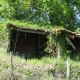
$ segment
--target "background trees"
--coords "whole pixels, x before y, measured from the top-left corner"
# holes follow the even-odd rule
[[[79,20],[78,19],[76,16],[76,14],[79,14],[80,7],[79,6],[80,1],[79,0],[75,1],[77,0],[3,0],[5,1],[1,0],[0,1],[0,18],[3,19],[7,19],[7,18],[12,20],[16,19],[14,20],[18,20],[31,21],[31,22],[43,25],[52,25],[53,27],[56,26],[63,26],[63,27],[68,29],[70,30],[74,30],[75,28],[75,24],[77,24]]]

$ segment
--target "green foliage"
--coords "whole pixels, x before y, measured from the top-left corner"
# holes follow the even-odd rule
[[[24,74],[26,75],[30,75],[29,76],[32,74],[31,70],[24,70]]]
[[[6,22],[2,22],[1,24],[0,22],[0,45],[4,40],[5,42],[8,38],[7,35]]]
[[[80,61],[80,52],[79,52],[75,54],[72,59],[75,61]]]
[[[48,42],[47,40],[47,45],[48,45],[46,49],[44,50],[47,51],[49,54],[49,56],[54,56],[54,48],[56,45],[56,41],[57,37],[53,32],[52,30],[47,36]]]
[[[66,56],[68,56],[69,57],[72,51],[70,50],[66,50]]]
[[[25,1],[19,0],[14,0],[16,1],[10,0],[6,0],[2,1],[2,0],[0,2],[0,14],[2,15],[0,15],[2,19],[9,18],[7,19],[13,20],[11,19],[22,20],[31,21],[31,22],[43,25],[52,25],[53,27],[55,26],[59,26],[57,27],[63,26],[65,28],[72,30],[74,29],[75,17],[75,13],[76,13],[74,9],[74,6],[79,7],[76,3],[79,3],[79,1],[69,0],[70,1],[64,0],[34,0],[36,1],[32,0],[23,0]]]
[[[66,73],[65,74],[66,70],[66,65],[65,61],[61,60],[58,60],[60,61],[56,62],[55,66],[56,64],[56,68],[59,72],[61,74],[65,75]]]
[[[71,61],[71,78],[75,80],[76,78],[80,78],[80,74],[78,73],[80,72],[79,65],[80,67],[79,62],[75,61]]]
[[[20,1],[16,0],[14,1],[10,0],[6,0],[2,1],[2,0],[0,2],[0,13],[2,18],[14,19],[14,18],[18,19],[19,18],[20,20],[19,16],[20,18],[23,14],[25,12],[26,13],[24,10],[25,10],[25,6],[27,10],[28,4],[29,1],[28,0],[26,4],[25,2],[27,1],[18,0]],[[24,18],[25,16],[26,15],[23,16]]]
[[[43,57],[43,58],[39,60],[40,59],[30,59],[26,60],[17,56],[14,56],[13,59],[13,79],[17,80],[21,80],[24,79],[24,80],[28,79],[33,80],[33,79],[37,80],[39,79],[44,80],[48,79],[49,80],[59,79],[66,80],[66,67],[67,69],[66,64],[66,60],[61,59],[57,59],[48,57]],[[6,48],[0,47],[0,80],[10,80],[10,60],[9,55],[5,52]],[[79,72],[80,70],[80,62],[75,62],[77,61],[70,60],[70,65],[71,63],[70,70],[70,80],[78,80],[76,79],[80,78]]]
[[[2,40],[7,40],[8,36],[7,34],[6,23],[9,22],[20,27],[26,26],[29,27],[44,29],[51,30],[51,32],[47,37],[49,41],[48,42],[49,47],[45,50],[49,51],[50,47],[56,44],[54,43],[58,43],[57,44],[61,49],[61,54],[62,56],[66,56],[65,53],[66,49],[65,48],[65,37],[64,33],[60,33],[57,35],[52,34],[52,28],[66,28],[70,30],[74,30],[75,28],[75,23],[77,20],[76,16],[75,18],[76,13],[80,11],[80,5],[79,7],[80,1],[80,0],[4,0],[0,0],[0,44],[3,44]],[[22,80],[22,79],[26,80],[26,78],[32,80],[34,77],[35,79],[35,80],[39,79],[43,80],[45,79],[52,80],[53,78],[51,72],[49,76],[48,71],[54,71],[53,66],[52,64],[56,65],[56,72],[57,70],[59,74],[64,74],[66,71],[66,61],[61,60],[57,60],[54,58],[43,58],[40,60],[35,59],[27,60],[27,61],[23,59],[18,57],[14,57],[14,76],[16,80]],[[9,56],[5,54],[5,49],[0,49],[0,79],[3,80],[8,80],[10,79],[9,66],[10,68]],[[80,67],[79,62],[73,62],[72,60],[71,65],[71,79],[73,79],[77,77],[78,76]],[[79,55],[75,57],[74,60],[78,61],[80,60]],[[71,51],[67,51],[69,55],[70,52]],[[79,27],[77,30],[78,31],[80,31]],[[33,67],[30,68],[31,64]],[[77,10],[74,9],[75,6]],[[61,38],[64,36],[64,39]],[[47,65],[47,70],[45,70],[46,68]],[[10,38],[11,38],[10,34],[9,37]],[[37,68],[33,68],[36,67],[37,65]],[[36,74],[37,73],[39,74]]]
[[[68,52],[65,41],[67,40],[65,40],[67,33],[64,33],[64,31],[61,32],[57,29],[59,28],[55,29],[54,28],[54,34],[52,29],[51,31],[50,29],[50,32],[47,37],[48,41],[47,40],[47,45],[48,45],[46,49],[45,49],[49,54],[49,56],[53,56],[54,58],[55,54],[59,53],[57,51],[59,50],[57,50],[59,47],[60,51],[60,56],[65,59],[68,57],[66,57],[67,55],[67,50]],[[55,32],[55,31],[57,31],[57,35]],[[64,30],[63,27],[62,30]],[[57,56],[56,55],[56,57],[57,57]]]

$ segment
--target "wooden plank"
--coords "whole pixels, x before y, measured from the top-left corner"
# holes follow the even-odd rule
[[[74,39],[74,35],[70,35],[68,36],[70,39]]]
[[[40,49],[47,45],[47,42],[45,43],[38,48]]]
[[[80,34],[77,34],[74,36],[80,38]]]
[[[10,55],[10,80],[13,80],[13,52],[11,50]]]
[[[17,28],[13,28],[14,30],[23,32],[34,33],[41,34],[45,34],[46,32],[41,31],[37,31],[24,29]]]
[[[75,51],[76,48],[73,44],[68,37],[66,37],[66,41],[69,42],[69,43]]]
[[[66,77],[67,75],[67,80],[69,80],[70,76],[70,60],[67,60],[67,70]]]
[[[60,47],[58,45],[58,53],[57,58],[60,58]]]
[[[20,27],[9,23],[8,22],[7,27],[13,27],[11,28],[17,31],[25,32],[34,33],[40,34],[44,34],[49,32],[49,30],[42,29],[34,28],[22,27]]]

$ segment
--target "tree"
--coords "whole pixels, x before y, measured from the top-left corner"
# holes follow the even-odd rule
[[[76,19],[75,16],[76,12],[74,8],[76,6],[79,10],[78,2],[79,4],[79,0],[78,1],[74,0],[3,0],[5,1],[1,0],[0,3],[0,13],[2,18],[14,19],[21,20],[31,21],[31,22],[44,25],[52,25],[53,27],[58,26],[63,26],[63,27],[68,29],[70,30],[74,30],[75,20]]]

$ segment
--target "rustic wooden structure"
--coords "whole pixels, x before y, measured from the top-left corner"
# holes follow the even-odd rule
[[[48,31],[46,30],[41,29],[27,28],[20,28],[12,24],[9,24],[8,22],[7,26],[10,30],[11,34],[10,32],[10,40],[11,38],[9,45],[10,43],[9,47],[10,45],[10,49],[9,50],[14,52],[12,53],[20,53],[18,54],[27,58],[34,57],[40,57],[46,54],[46,52],[44,52],[45,47],[46,49],[47,43],[47,38],[46,38]]]
[[[48,36],[46,35],[50,33],[50,30],[40,29],[35,28],[23,27],[19,27],[15,25],[9,23],[8,22],[7,27],[9,29],[9,33],[10,37],[9,35],[10,40],[9,47],[9,51],[13,51],[13,53],[20,53],[19,55],[23,56],[27,58],[34,57],[34,56],[36,57],[40,57],[46,55],[46,52],[43,50],[47,47],[47,43],[48,39],[46,37]],[[64,39],[70,44],[70,48],[69,49],[73,50],[71,51],[76,51],[76,50],[78,51],[79,46],[80,48],[80,43],[79,45],[80,42],[78,42],[80,39],[80,34],[75,32],[70,31],[65,29],[56,29],[54,30],[54,29],[52,30],[53,34],[57,35],[60,31],[63,35],[65,33],[66,35]],[[57,42],[56,45],[53,50],[53,46],[52,45],[52,50],[50,50],[51,53],[54,49],[54,53],[58,59],[59,57],[60,59],[60,52],[61,50],[59,46],[60,44],[57,45]]]

